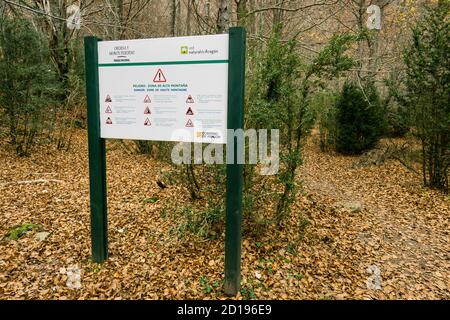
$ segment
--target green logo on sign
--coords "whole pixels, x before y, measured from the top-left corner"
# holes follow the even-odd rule
[[[180,49],[181,53],[182,54],[188,54],[188,47],[186,46],[181,46],[181,51]]]

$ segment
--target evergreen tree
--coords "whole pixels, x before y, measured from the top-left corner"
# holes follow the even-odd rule
[[[405,100],[411,114],[410,119],[414,129],[413,133],[420,139],[422,146],[422,167],[424,184],[428,186],[443,189],[448,189],[448,174],[450,163],[450,89],[449,85],[450,79],[450,25],[449,21],[450,5],[450,0],[439,0],[436,6],[428,7],[425,15],[414,28],[410,47],[405,50],[404,60],[407,67],[407,71],[405,84],[407,93]]]
[[[27,155],[36,137],[43,128],[43,120],[48,112],[48,108],[53,101],[53,97],[59,92],[55,73],[53,68],[49,63],[49,52],[39,34],[27,20],[16,19],[6,19],[2,22],[0,34],[0,105],[5,109],[11,142],[16,146],[16,150],[19,155]]]
[[[375,146],[379,139],[383,131],[383,119],[381,112],[379,96],[374,85],[370,82],[365,86],[364,90],[354,83],[347,83],[344,84],[340,97],[337,102],[337,113],[336,117],[337,125],[336,150],[341,153],[346,154],[358,154]]]

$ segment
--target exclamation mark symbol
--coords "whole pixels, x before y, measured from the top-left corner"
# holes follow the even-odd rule
[[[157,82],[155,83],[162,82],[166,82],[166,78],[165,78],[164,74],[161,69],[158,69],[153,79],[153,82]]]

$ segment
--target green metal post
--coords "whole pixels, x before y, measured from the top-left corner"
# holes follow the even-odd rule
[[[87,96],[88,136],[90,191],[91,225],[92,258],[95,262],[100,263],[106,260],[108,256],[107,223],[107,208],[106,185],[106,161],[105,140],[100,137],[100,110],[98,64],[98,48],[97,44],[99,40],[96,37],[90,36],[84,38],[85,51],[86,92]]]
[[[234,135],[228,135],[227,148],[233,146],[234,160],[233,164],[227,164],[226,207],[225,261],[225,278],[224,289],[226,294],[232,296],[236,295],[240,288],[241,243],[242,196],[243,176],[243,165],[237,163],[237,159],[238,153],[244,151],[237,149],[238,145]],[[235,27],[229,29],[229,49],[228,84],[228,129],[243,129],[244,119],[244,91],[245,69],[245,30],[241,27]]]

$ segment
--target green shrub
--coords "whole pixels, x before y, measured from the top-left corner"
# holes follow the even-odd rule
[[[16,226],[10,230],[8,232],[5,237],[9,240],[17,240],[24,236],[24,235],[30,231],[33,231],[40,230],[41,227],[39,225],[27,223],[28,224],[24,224]]]
[[[214,238],[218,231],[218,227],[222,225],[224,221],[224,212],[223,208],[209,206],[203,210],[198,210],[192,206],[188,205],[178,210],[176,220],[177,218],[177,226],[171,229],[171,233],[176,234],[179,239],[183,239],[189,235],[194,235],[202,239],[210,238]]]
[[[411,127],[410,120],[410,111],[402,99],[402,93],[403,87],[397,71],[395,70],[390,74],[389,78],[385,79],[385,84],[388,90],[387,97],[384,102],[384,109],[386,120],[386,136],[391,137],[403,137],[408,133]]]
[[[265,48],[254,57],[258,62],[253,73],[253,78],[250,82],[247,120],[246,127],[279,129],[280,139],[280,170],[278,176],[278,183],[282,184],[283,192],[278,196],[275,214],[276,224],[281,227],[284,220],[289,213],[300,183],[296,179],[296,169],[301,165],[303,146],[314,122],[314,115],[310,104],[311,93],[319,87],[325,86],[325,80],[329,80],[339,77],[343,71],[347,70],[354,65],[354,61],[347,53],[355,39],[355,35],[347,34],[335,34],[323,49],[308,63],[301,61],[296,47],[296,39],[284,42],[279,31],[275,28]],[[247,181],[252,181],[249,177],[250,172],[246,171]]]
[[[386,135],[390,137],[403,137],[409,130],[408,120],[407,115],[407,109],[395,102],[391,102],[388,106],[386,112]]]
[[[426,13],[413,29],[413,34],[411,44],[405,51],[404,60],[407,67],[405,83],[406,91],[404,102],[411,115],[412,132],[422,143],[422,171],[424,185],[448,191],[449,185],[450,157],[450,68],[449,60],[450,46],[450,0],[440,0],[436,5],[428,7]]]
[[[334,92],[326,90],[328,91],[322,91],[318,93],[312,98],[311,103],[313,111],[314,110],[318,131],[319,129],[319,146],[322,151],[327,151],[335,148],[336,142],[337,127],[336,122],[336,102],[337,96]]]
[[[383,119],[380,106],[378,93],[372,84],[366,85],[363,91],[357,84],[348,82],[344,84],[340,97],[337,102],[337,112],[336,119],[337,123],[336,150],[341,153],[346,154],[359,154],[366,150],[373,148],[377,143],[383,131]]]
[[[16,151],[20,156],[28,154],[37,136],[45,129],[47,124],[46,119],[55,107],[55,98],[60,91],[53,66],[45,61],[50,61],[48,47],[44,43],[40,35],[28,21],[15,18],[3,20],[0,26],[0,106],[4,108],[11,142],[16,147]]]

